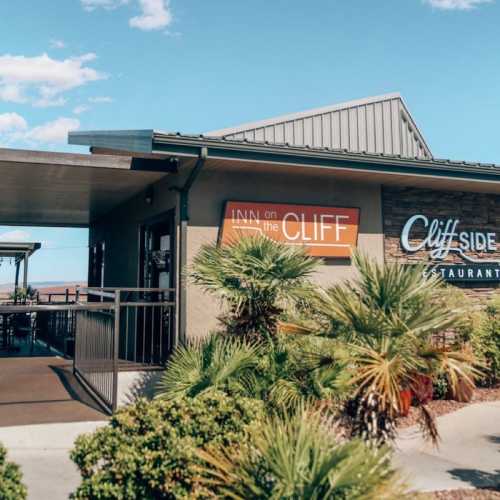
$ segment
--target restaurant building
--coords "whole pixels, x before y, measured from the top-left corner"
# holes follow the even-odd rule
[[[163,367],[174,347],[187,339],[203,337],[216,327],[222,304],[186,279],[186,272],[203,243],[225,244],[243,234],[263,234],[289,245],[303,245],[312,256],[324,259],[314,279],[323,286],[354,277],[351,255],[355,248],[381,262],[428,263],[428,272],[438,273],[447,281],[463,289],[479,305],[498,289],[500,278],[500,166],[436,159],[399,94],[388,94],[196,135],[145,130],[74,132],[69,134],[69,144],[89,146],[91,154],[80,154],[0,149],[0,225],[89,227],[89,288],[61,303],[44,302],[0,304],[0,357],[17,357],[17,320],[29,320],[32,352],[48,347],[72,358],[72,372],[106,411],[112,412],[145,382],[150,369]],[[10,359],[14,377],[30,358]],[[56,383],[47,384],[46,400],[51,401],[59,394]],[[50,375],[54,357],[34,361]],[[14,406],[9,418],[14,421],[26,410],[23,405]],[[23,377],[20,386],[28,388],[28,399],[40,399]],[[50,407],[53,415],[64,411]],[[57,346],[71,346],[72,353]]]
[[[69,133],[69,143],[89,146],[93,155],[126,155],[137,161],[157,161],[165,171],[160,178],[104,214],[89,214],[91,261],[89,276],[89,285],[114,287],[147,286],[171,287],[176,289],[176,341],[205,335],[217,325],[220,303],[184,278],[184,271],[203,244],[218,241],[222,244],[241,234],[265,234],[291,245],[305,245],[311,254],[323,258],[324,262],[315,278],[319,284],[326,285],[354,276],[350,253],[356,248],[380,261],[427,262],[446,280],[462,288],[474,299],[481,300],[495,291],[500,281],[500,167],[495,165],[435,159],[400,94],[388,94],[195,135],[144,130]]]

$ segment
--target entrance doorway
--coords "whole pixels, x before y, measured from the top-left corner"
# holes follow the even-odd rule
[[[142,225],[140,238],[141,244],[141,270],[139,280],[139,286],[143,288],[173,288],[173,269],[174,257],[173,253],[175,232],[175,215],[173,210],[153,219]]]
[[[160,305],[174,300],[175,242],[175,212],[172,210],[145,222],[140,229],[140,246],[139,279],[140,297],[135,298],[147,304],[151,303],[151,307],[135,308],[135,316],[134,361],[151,366],[156,366],[164,364],[173,347],[174,308]],[[130,320],[127,315],[126,321]]]

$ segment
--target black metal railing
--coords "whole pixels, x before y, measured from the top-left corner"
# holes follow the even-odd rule
[[[175,344],[174,314],[175,310],[174,289],[132,288],[94,288],[86,290],[89,300],[85,308],[77,311],[76,322],[74,369],[76,374],[100,402],[111,412],[116,409],[118,402],[118,374],[120,370],[139,370],[149,367],[160,367],[165,363]]]
[[[115,349],[116,342],[115,335],[115,325],[114,304],[92,304],[92,309],[87,308],[76,312],[76,338],[74,362],[74,372],[96,399],[108,410],[116,410],[117,386],[117,367]]]
[[[36,340],[44,342],[48,348],[54,349],[68,357],[73,357],[74,353],[74,342],[76,327],[76,311],[72,309],[60,310],[57,309],[53,310],[44,310],[36,312],[36,318],[35,322],[36,328]]]

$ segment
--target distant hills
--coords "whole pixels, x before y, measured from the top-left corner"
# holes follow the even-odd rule
[[[46,292],[50,290],[57,291],[63,290],[67,288],[72,289],[77,286],[84,287],[88,286],[86,282],[76,281],[40,281],[38,282],[29,282],[30,286],[40,291]],[[14,283],[5,283],[0,285],[0,293],[7,293],[13,291],[14,287]]]

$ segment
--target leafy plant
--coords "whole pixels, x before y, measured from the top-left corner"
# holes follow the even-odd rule
[[[447,398],[449,390],[447,379],[445,375],[441,374],[436,377],[433,385],[434,391],[434,395],[435,399],[443,400]]]
[[[330,405],[347,391],[347,375],[340,347],[330,339],[306,336],[288,335],[279,335],[271,342],[252,343],[242,338],[226,337],[219,335],[211,335],[207,339],[179,348],[173,355],[157,388],[156,398],[171,400],[182,397],[193,397],[215,390],[221,390],[234,397],[249,397],[264,400],[269,411],[291,409],[306,400],[318,402],[328,400]]]
[[[207,338],[178,348],[172,356],[157,388],[157,398],[171,400],[186,396],[193,397],[206,392],[216,390],[223,390],[229,393],[244,393],[253,378],[253,371],[259,363],[259,356],[262,351],[262,346],[242,339],[225,337],[213,334]]]
[[[484,309],[474,311],[473,321],[470,321],[459,330],[456,344],[468,344],[477,358],[482,361],[482,372],[479,377],[479,383],[484,386],[494,386],[500,382],[500,293],[489,300]]]
[[[22,500],[27,498],[27,490],[25,486],[22,482],[22,474],[18,465],[6,460],[7,453],[4,447],[0,444],[0,499],[5,500]]]
[[[425,275],[422,265],[409,266],[393,263],[383,265],[366,256],[355,254],[353,258],[359,276],[352,282],[331,287],[322,298],[321,305],[323,314],[344,324],[343,336],[350,349],[353,375],[351,381],[357,391],[347,406],[347,414],[351,420],[353,434],[377,444],[394,438],[395,422],[402,409],[401,391],[412,387],[419,374],[429,374],[434,366],[429,362],[431,354],[423,348],[430,346],[433,335],[458,323],[460,319],[460,309],[446,310],[437,299],[443,288],[440,278]],[[424,405],[420,404],[422,425],[425,432],[433,441],[437,441],[438,435],[432,416]],[[457,358],[440,353],[441,370],[448,369],[453,376],[459,368],[466,375],[464,366],[459,364]],[[433,350],[433,354],[438,357],[437,351]]]
[[[314,296],[314,290],[308,279],[320,264],[319,260],[308,256],[304,248],[297,246],[289,246],[262,236],[246,236],[228,245],[219,246],[215,244],[203,246],[195,258],[192,266],[191,277],[195,283],[201,285],[207,292],[217,295],[227,305],[227,311],[220,319],[230,333],[254,337],[273,336],[277,333],[277,325],[279,317],[286,305],[299,301],[306,301]]]
[[[201,463],[196,451],[207,446],[230,447],[244,442],[248,428],[260,419],[263,405],[258,401],[242,398],[234,399],[216,391],[193,398],[181,398],[174,401],[152,401],[140,400],[135,404],[119,411],[112,417],[110,423],[91,434],[79,436],[70,455],[80,470],[82,482],[71,498],[80,499],[118,499],[122,500],[151,499],[206,498],[210,493],[206,486],[202,484],[200,475],[195,466]]]
[[[360,441],[339,442],[329,420],[325,421],[321,414],[302,409],[296,414],[269,418],[260,426],[259,431],[252,435],[248,444],[240,448],[205,449],[198,453],[207,465],[203,468],[204,483],[212,489],[219,498],[251,499],[366,499],[401,498],[403,488],[390,462],[390,457],[387,449],[370,450]]]
[[[37,290],[32,287],[29,284],[27,288],[19,288],[13,292],[9,295],[9,299],[13,301],[18,302],[24,303],[28,300],[33,300],[37,294]]]

